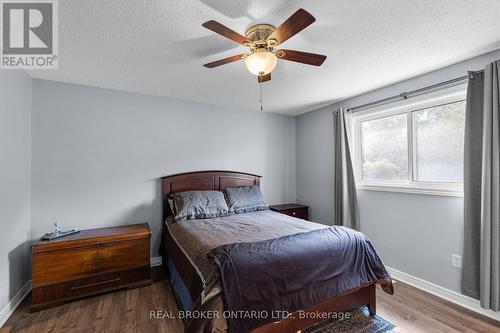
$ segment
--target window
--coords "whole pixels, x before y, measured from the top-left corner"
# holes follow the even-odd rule
[[[463,156],[465,113],[465,87],[456,87],[445,92],[430,94],[401,102],[397,105],[354,113],[352,119],[354,138],[353,153],[358,188],[391,191],[448,195],[461,195],[463,178]]]

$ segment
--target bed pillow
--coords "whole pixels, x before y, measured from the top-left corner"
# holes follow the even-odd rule
[[[175,219],[179,221],[188,220],[210,218],[225,216],[229,215],[229,210],[223,195],[222,192],[216,191],[187,191],[173,194],[172,197],[174,201],[176,211],[175,215]]]
[[[268,206],[264,200],[263,196],[260,190],[260,187],[256,185],[244,187],[228,188],[224,189],[225,196],[230,213],[236,213],[236,214],[256,211],[268,209]]]

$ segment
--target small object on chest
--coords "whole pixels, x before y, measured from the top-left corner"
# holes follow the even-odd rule
[[[51,233],[47,233],[41,238],[44,240],[50,240],[62,237],[79,232],[79,230],[75,228],[67,230],[62,230],[61,224],[59,222],[55,222],[54,224],[55,228],[53,232]]]

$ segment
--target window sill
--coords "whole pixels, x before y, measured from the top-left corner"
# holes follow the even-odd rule
[[[403,193],[414,194],[427,195],[438,196],[459,197],[463,197],[463,190],[458,188],[452,187],[425,186],[415,186],[403,184],[392,185],[384,184],[357,184],[356,189],[358,190],[379,191],[390,192]]]

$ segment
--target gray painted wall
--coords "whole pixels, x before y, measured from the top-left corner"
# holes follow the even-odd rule
[[[33,80],[32,214],[31,237],[35,238],[52,229],[53,221],[58,220],[66,227],[88,228],[144,222],[149,222],[153,233],[152,255],[156,256],[160,240],[161,206],[158,177],[188,171],[219,169],[244,171],[263,175],[262,187],[265,198],[271,203],[295,201],[295,118],[267,113],[235,110],[157,97],[41,80]]]
[[[29,279],[30,258],[29,253],[30,201],[30,164],[31,142],[31,108],[32,80],[25,72],[16,70],[0,70],[0,77],[0,225],[0,309],[1,311]]]
[[[451,254],[462,254],[463,206],[463,198],[369,191],[358,191],[361,220],[361,230],[367,234],[374,243],[386,265],[455,291],[460,291],[460,270],[451,266]],[[332,224],[333,210],[333,124],[332,111],[337,108],[354,106],[465,75],[468,70],[482,69],[486,63],[500,58],[500,50],[493,52],[402,82],[354,97],[344,101],[298,116],[296,120],[296,148],[297,198],[298,202],[311,205],[311,219],[326,224]]]

